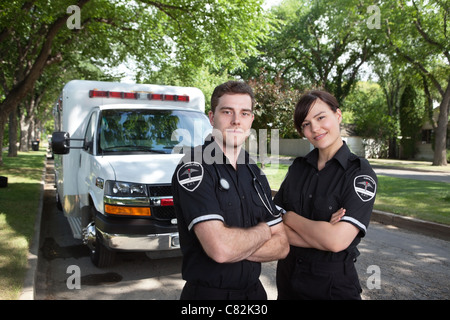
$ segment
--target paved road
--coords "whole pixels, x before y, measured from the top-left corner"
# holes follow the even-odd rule
[[[382,175],[408,179],[423,180],[434,181],[441,182],[450,183],[450,173],[440,172],[423,171],[415,170],[397,169],[381,167],[374,166],[373,168],[377,175]]]
[[[54,190],[51,184],[46,184],[44,195],[38,267],[36,282],[36,299],[140,299],[178,299],[184,282],[181,278],[181,257],[150,259],[143,253],[123,253],[118,255],[116,264],[110,268],[98,269],[91,264],[86,247],[71,237],[67,221],[56,208],[54,201]],[[357,266],[363,289],[363,299],[380,299],[450,299],[450,242],[409,232],[375,223],[371,223],[368,234],[359,247],[361,253]],[[275,276],[276,262],[263,264],[262,281],[268,292],[269,299],[276,299]],[[80,289],[76,288],[79,283]]]

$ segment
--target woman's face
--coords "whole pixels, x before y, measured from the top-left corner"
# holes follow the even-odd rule
[[[342,118],[341,110],[337,109],[335,113],[328,104],[319,99],[317,99],[312,106],[302,124],[302,130],[303,134],[310,142],[312,144],[320,150],[329,149],[341,144],[340,125]]]

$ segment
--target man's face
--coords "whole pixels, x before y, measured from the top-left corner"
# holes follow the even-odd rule
[[[247,94],[224,94],[220,99],[214,113],[209,112],[209,117],[211,124],[213,127],[213,135],[218,143],[222,142],[223,148],[237,147],[241,146],[249,135],[254,116],[252,110],[252,104],[250,96]]]

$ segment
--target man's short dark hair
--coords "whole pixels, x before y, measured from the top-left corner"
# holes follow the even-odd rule
[[[242,81],[229,81],[219,85],[215,88],[211,97],[211,110],[214,114],[215,109],[219,102],[220,97],[221,97],[225,94],[247,94],[250,96],[252,103],[252,111],[255,104],[255,100],[253,91],[251,87],[246,83]]]

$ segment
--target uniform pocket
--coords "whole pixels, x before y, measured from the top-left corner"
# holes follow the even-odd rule
[[[331,197],[318,197],[314,202],[314,209],[316,210],[313,210],[314,217],[313,219],[317,221],[329,221],[331,217],[331,215],[337,211],[340,207],[338,202],[334,198],[330,196]]]
[[[264,205],[262,201],[256,192],[255,190],[255,192],[251,194],[252,202],[252,204],[259,208],[264,208]],[[264,196],[265,195],[261,194],[262,199],[265,200]],[[266,204],[267,206],[267,203]]]
[[[346,272],[343,274],[339,274],[335,275],[333,281],[333,285],[331,289],[331,295],[332,299],[339,300],[361,300],[361,295],[362,289],[359,280],[357,272],[355,268],[354,264],[347,264],[346,268]]]

